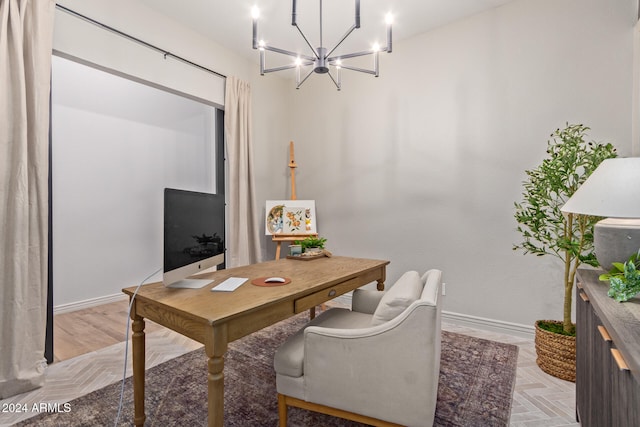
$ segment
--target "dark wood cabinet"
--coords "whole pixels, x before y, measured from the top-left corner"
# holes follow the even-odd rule
[[[619,303],[607,296],[608,284],[598,280],[599,271],[582,269],[578,272],[576,306],[576,414],[582,426],[636,426],[640,424],[640,297],[624,303]]]

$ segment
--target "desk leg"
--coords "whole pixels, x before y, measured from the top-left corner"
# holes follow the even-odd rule
[[[226,325],[212,327],[205,341],[205,351],[208,358],[208,427],[223,427],[224,421],[224,376],[223,372],[224,366],[224,358],[227,348],[227,332]]]
[[[380,291],[384,291],[385,287],[384,283],[386,279],[386,269],[384,266],[381,270],[381,274],[379,279],[377,281],[377,290]]]
[[[133,333],[132,342],[133,366],[134,413],[134,422],[135,426],[143,426],[146,418],[144,409],[145,399],[145,334],[144,330],[145,324],[144,319],[140,316],[132,314],[133,323],[132,326]]]

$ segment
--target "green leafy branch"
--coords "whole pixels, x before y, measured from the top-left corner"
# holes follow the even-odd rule
[[[613,298],[618,302],[626,302],[632,298],[640,292],[640,272],[635,268],[640,258],[640,251],[630,257],[627,262],[623,263],[617,262],[612,264],[612,268],[608,273],[600,275],[599,278],[602,281],[609,281],[610,285],[608,292],[608,296]]]

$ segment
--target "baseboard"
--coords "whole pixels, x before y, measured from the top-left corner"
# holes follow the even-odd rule
[[[66,304],[62,304],[54,307],[53,312],[54,315],[59,314],[66,313],[97,306],[110,303],[121,301],[128,299],[128,296],[120,293],[81,301]]]
[[[442,311],[442,320],[459,325],[495,332],[509,334],[528,339],[534,339],[535,335],[535,327],[526,325],[496,320],[446,311]],[[350,292],[332,300],[351,308],[352,297],[352,293]]]
[[[529,339],[533,339],[535,335],[535,328],[532,324],[531,326],[485,318],[446,311],[442,311],[442,320],[464,326],[485,330],[514,335]]]

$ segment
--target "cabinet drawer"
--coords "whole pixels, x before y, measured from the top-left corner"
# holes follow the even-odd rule
[[[295,300],[294,307],[295,313],[299,313],[309,309],[346,293],[371,282],[376,281],[379,277],[379,271],[373,271],[362,277],[351,279],[333,286],[325,288],[308,295]]]

